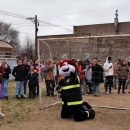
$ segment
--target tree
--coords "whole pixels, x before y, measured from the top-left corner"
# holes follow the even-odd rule
[[[15,46],[19,45],[19,35],[18,31],[17,31],[11,27],[11,24],[3,23],[5,22],[0,22],[0,40],[7,42],[14,47],[17,47]]]
[[[22,57],[26,57],[30,59],[34,59],[34,52],[35,54],[34,47],[34,41],[28,37],[27,36],[24,43],[26,44],[24,45],[21,52],[23,53],[21,53]]]

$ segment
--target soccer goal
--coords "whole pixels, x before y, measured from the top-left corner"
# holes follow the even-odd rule
[[[98,58],[102,61],[100,62],[105,62],[106,57],[111,56],[113,57],[113,61],[116,61],[118,57],[119,58],[126,59],[130,61],[130,57],[129,53],[130,49],[130,35],[128,34],[122,34],[118,35],[110,35],[90,36],[76,36],[72,35],[68,36],[62,35],[64,36],[55,36],[49,37],[51,36],[46,37],[38,38],[38,51],[39,67],[40,65],[40,61],[44,60],[45,61],[46,60],[55,58],[59,60],[66,59],[79,59],[81,60],[88,59],[90,60],[94,58]],[[40,98],[39,96],[40,102],[40,107],[45,106],[43,107],[52,106],[56,104],[59,103],[60,100],[55,98],[51,98],[43,96],[45,92],[45,85],[42,81],[40,84]]]

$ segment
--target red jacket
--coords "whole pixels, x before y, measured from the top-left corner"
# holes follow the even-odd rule
[[[84,80],[85,78],[85,73],[83,69],[82,65],[79,65],[79,75],[81,80]]]

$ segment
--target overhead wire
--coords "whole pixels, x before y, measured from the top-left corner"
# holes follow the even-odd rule
[[[70,32],[72,32],[72,30],[68,29],[58,25],[50,23],[51,22],[42,21],[44,20],[39,20],[39,22],[46,24],[51,26],[60,28]]]
[[[99,9],[89,10],[78,11],[76,12],[70,13],[66,14],[68,13],[56,15],[45,17],[38,17],[43,19],[52,18],[57,17],[55,18],[59,17],[72,15],[76,15],[86,13],[84,14],[88,13],[86,14],[90,13],[94,13],[92,12],[97,13],[97,11],[104,11],[104,9],[106,10],[109,9],[117,9],[119,7],[123,7],[130,6],[130,4],[123,4],[125,5],[120,5],[106,8],[98,8]]]
[[[74,26],[72,25],[59,25],[55,24],[45,21],[39,19],[39,22],[46,24],[47,25],[39,25],[41,26],[45,26],[49,25],[55,27],[63,29],[67,31],[71,32],[73,31],[69,29],[62,26]],[[7,11],[0,10],[0,14],[3,15],[9,16],[22,19],[25,20],[26,20],[27,17],[23,15],[21,15]],[[87,10],[74,13],[66,14],[51,16],[50,15],[51,19],[53,17],[59,17],[67,15],[75,15],[79,14],[83,13],[81,14],[85,13],[86,15],[86,13],[95,12],[99,11],[104,10],[104,8],[101,9],[102,8],[98,9],[92,10]],[[126,4],[128,5],[119,5],[118,7],[120,7],[130,6],[130,4]],[[116,7],[117,9],[117,6],[113,6],[113,7],[105,8],[105,9],[109,9],[114,8]],[[32,25],[20,25],[23,26],[34,26]],[[44,19],[48,18],[50,17],[44,17]]]
[[[22,19],[26,20],[27,17],[22,15],[17,14],[6,11],[4,11],[0,10],[0,14],[3,15],[9,16]],[[68,31],[72,31],[66,28],[62,27],[61,27],[58,25],[53,24],[45,21],[40,20],[39,19],[39,23],[41,21],[42,23],[52,26],[64,29]]]

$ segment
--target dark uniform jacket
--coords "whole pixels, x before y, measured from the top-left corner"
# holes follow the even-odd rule
[[[68,105],[69,106],[75,105],[79,105],[83,103],[82,98],[80,84],[79,78],[73,73],[74,74],[72,74],[69,76],[65,77],[65,79],[62,79],[59,83],[61,95],[63,103]]]

